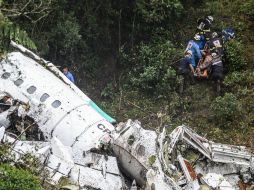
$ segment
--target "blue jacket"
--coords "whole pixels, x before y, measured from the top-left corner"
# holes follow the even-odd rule
[[[72,74],[68,71],[67,74],[64,75],[73,83],[75,83],[74,80],[74,78]]]
[[[189,50],[193,51],[192,52],[191,61],[192,66],[195,67],[196,67],[196,63],[195,60],[198,59],[198,60],[202,58],[201,52],[199,47],[197,43],[195,41],[191,40],[188,42],[188,43],[187,47],[185,51],[185,52]]]
[[[199,44],[198,45],[200,50],[203,50],[206,43],[206,39],[204,35],[201,35],[201,39],[195,43]]]

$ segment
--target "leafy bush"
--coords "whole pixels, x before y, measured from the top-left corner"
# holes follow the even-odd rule
[[[40,190],[42,189],[40,183],[38,179],[28,172],[22,169],[18,169],[12,166],[5,164],[0,164],[0,190],[5,190],[9,189],[10,190]]]
[[[214,113],[214,116],[217,122],[223,125],[236,119],[240,116],[242,110],[241,109],[240,104],[237,99],[235,95],[231,93],[227,93],[222,97],[220,96],[215,99],[215,101],[213,101],[210,107],[211,111]]]
[[[6,20],[5,22],[0,23],[0,48],[3,49],[8,49],[10,40],[13,40],[18,43],[23,45],[32,50],[36,50],[37,48],[35,44],[30,38],[26,32],[26,31],[21,30],[20,28],[14,25],[10,22]],[[0,14],[0,20],[2,19]]]
[[[254,111],[254,99],[252,99],[249,104],[249,107],[252,112]]]
[[[241,8],[242,11],[247,15],[249,15],[253,20],[254,18],[254,8],[253,10],[254,5],[254,1],[252,0],[247,0],[247,2],[242,3]]]
[[[226,65],[225,66],[230,72],[239,71],[244,68],[247,64],[247,63],[244,57],[244,47],[242,43],[236,40],[231,40],[225,44],[225,61]]]
[[[139,47],[137,54],[135,54],[133,59],[135,63],[135,65],[131,71],[129,78],[132,84],[133,85],[141,89],[146,91],[156,93],[154,92],[159,92],[166,91],[174,89],[175,83],[175,79],[176,73],[172,66],[172,62],[180,57],[180,52],[174,47],[170,41],[164,41],[160,41],[155,43],[147,44],[142,43]]]
[[[161,22],[169,19],[173,17],[174,18],[179,17],[183,12],[183,6],[179,0],[167,0],[163,1],[157,0],[150,1],[145,0],[141,1],[137,1],[137,9],[138,13],[140,13],[146,22],[156,22],[160,23]]]
[[[237,87],[242,88],[242,86],[252,86],[254,83],[254,77],[253,73],[252,73],[248,71],[244,71],[240,72],[236,71],[236,72],[231,73],[226,76],[224,82],[224,84],[228,87]]]
[[[115,95],[115,91],[114,87],[112,83],[108,83],[106,87],[102,90],[101,95],[102,98],[110,100],[109,99],[113,100],[111,99],[113,99]]]
[[[71,14],[70,14],[58,20],[58,21],[55,27],[51,29],[51,36],[52,44],[56,45],[60,49],[59,53],[62,55],[64,55],[68,52],[69,53],[75,48],[81,39],[81,35],[79,34],[80,30],[80,27],[76,18]]]

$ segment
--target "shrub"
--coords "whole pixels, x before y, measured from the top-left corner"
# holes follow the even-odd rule
[[[108,99],[112,100],[115,96],[115,91],[114,87],[112,83],[108,83],[104,89],[102,90],[101,95],[102,98],[106,99],[110,100]]]
[[[244,68],[247,64],[247,63],[243,56],[244,56],[244,51],[243,53],[244,48],[242,43],[238,41],[235,40],[231,40],[225,44],[225,67],[226,67],[228,71],[233,72],[235,71],[239,71]]]
[[[174,18],[174,19],[181,16],[183,12],[184,9],[182,4],[181,1],[177,0],[166,0],[162,1],[160,0],[156,0],[150,1],[145,0],[141,1],[137,1],[136,6],[137,11],[143,18],[146,22],[150,23],[155,22],[159,23],[164,21],[167,20]]]
[[[244,86],[253,86],[254,82],[254,76],[251,72],[247,70],[247,71],[238,72],[234,72],[229,74],[225,77],[224,84],[228,87],[235,87],[242,88]]]
[[[0,190],[8,190],[6,189],[15,190],[42,190],[39,180],[30,173],[29,172],[22,169],[18,169],[12,166],[5,164],[0,164]]]
[[[31,40],[26,31],[22,30],[17,26],[12,23],[6,19],[4,21],[0,22],[0,49],[9,50],[9,46],[10,40],[12,40],[32,50],[36,50],[37,48],[34,42]],[[5,18],[0,14],[0,20]]]
[[[242,3],[241,7],[240,7],[243,12],[244,13],[254,20],[254,8],[253,10],[254,5],[254,1],[250,0],[245,1],[247,2]]]
[[[227,93],[222,97],[217,97],[212,103],[210,107],[211,111],[214,113],[214,117],[216,120],[218,122],[223,125],[236,119],[240,116],[241,112],[241,108],[239,103],[235,95],[231,93]]]
[[[142,44],[139,47],[138,53],[136,54],[134,59],[135,65],[131,71],[129,77],[131,83],[135,86],[142,90],[155,93],[158,92],[166,91],[174,89],[175,85],[176,72],[175,71],[171,64],[174,60],[178,59],[180,54],[178,50],[174,47],[170,41],[165,40],[154,43],[148,44]]]
[[[59,54],[60,52],[60,55],[70,54],[76,46],[77,46],[81,39],[80,31],[80,27],[76,18],[71,14],[69,15],[59,19],[58,20],[57,24],[52,28],[51,29],[50,43],[60,49]]]

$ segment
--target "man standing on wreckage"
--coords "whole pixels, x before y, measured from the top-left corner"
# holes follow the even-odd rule
[[[116,128],[110,124],[111,119],[101,110],[82,92],[72,83],[51,63],[47,62],[23,47],[13,43],[11,44],[30,57],[16,52],[8,54],[6,59],[0,63],[1,71],[1,76],[7,73],[11,73],[8,78],[1,77],[0,90],[7,91],[13,99],[19,99],[23,102],[28,102],[30,107],[28,110],[22,110],[22,114],[26,114],[37,122],[38,127],[49,142],[51,151],[40,150],[40,157],[45,164],[50,174],[50,179],[52,184],[57,184],[62,177],[67,177],[71,183],[76,184],[84,188],[89,187],[96,189],[120,189],[124,187],[123,178],[117,164],[119,163],[124,172],[137,182],[139,186],[149,189],[181,189],[181,187],[192,187],[199,188],[199,184],[194,179],[190,178],[186,160],[179,155],[178,161],[171,163],[170,157],[180,138],[214,162],[221,162],[236,163],[229,159],[233,150],[234,154],[239,154],[237,164],[251,165],[252,155],[245,150],[239,148],[238,152],[231,147],[227,146],[222,147],[228,150],[228,154],[221,159],[218,154],[219,146],[199,136],[189,129],[182,126],[177,128],[168,136],[165,129],[158,137],[154,131],[144,130],[138,122],[129,121],[123,124],[119,124]],[[101,151],[94,151],[101,142],[110,143],[116,156],[107,156],[107,160]],[[13,148],[18,151],[21,146],[25,152],[33,151],[33,147],[25,149],[25,142],[18,141]],[[172,175],[177,172],[181,174],[181,179],[174,179]],[[40,63],[46,64],[46,68],[40,65]],[[59,88],[52,88],[57,85]],[[212,158],[210,155],[216,155]],[[61,96],[64,92],[65,96]],[[243,154],[244,158],[240,158]]]

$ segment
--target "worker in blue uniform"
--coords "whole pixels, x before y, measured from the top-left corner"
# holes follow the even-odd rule
[[[197,65],[196,62],[198,63],[202,58],[202,55],[198,44],[197,43],[198,39],[202,38],[198,35],[195,35],[194,40],[190,40],[188,43],[187,48],[185,50],[185,54],[189,49],[192,53],[192,55],[190,59],[191,63],[194,68],[196,68]]]
[[[74,78],[72,74],[69,70],[68,67],[65,66],[63,69],[63,72],[66,77],[73,83],[75,83]]]

